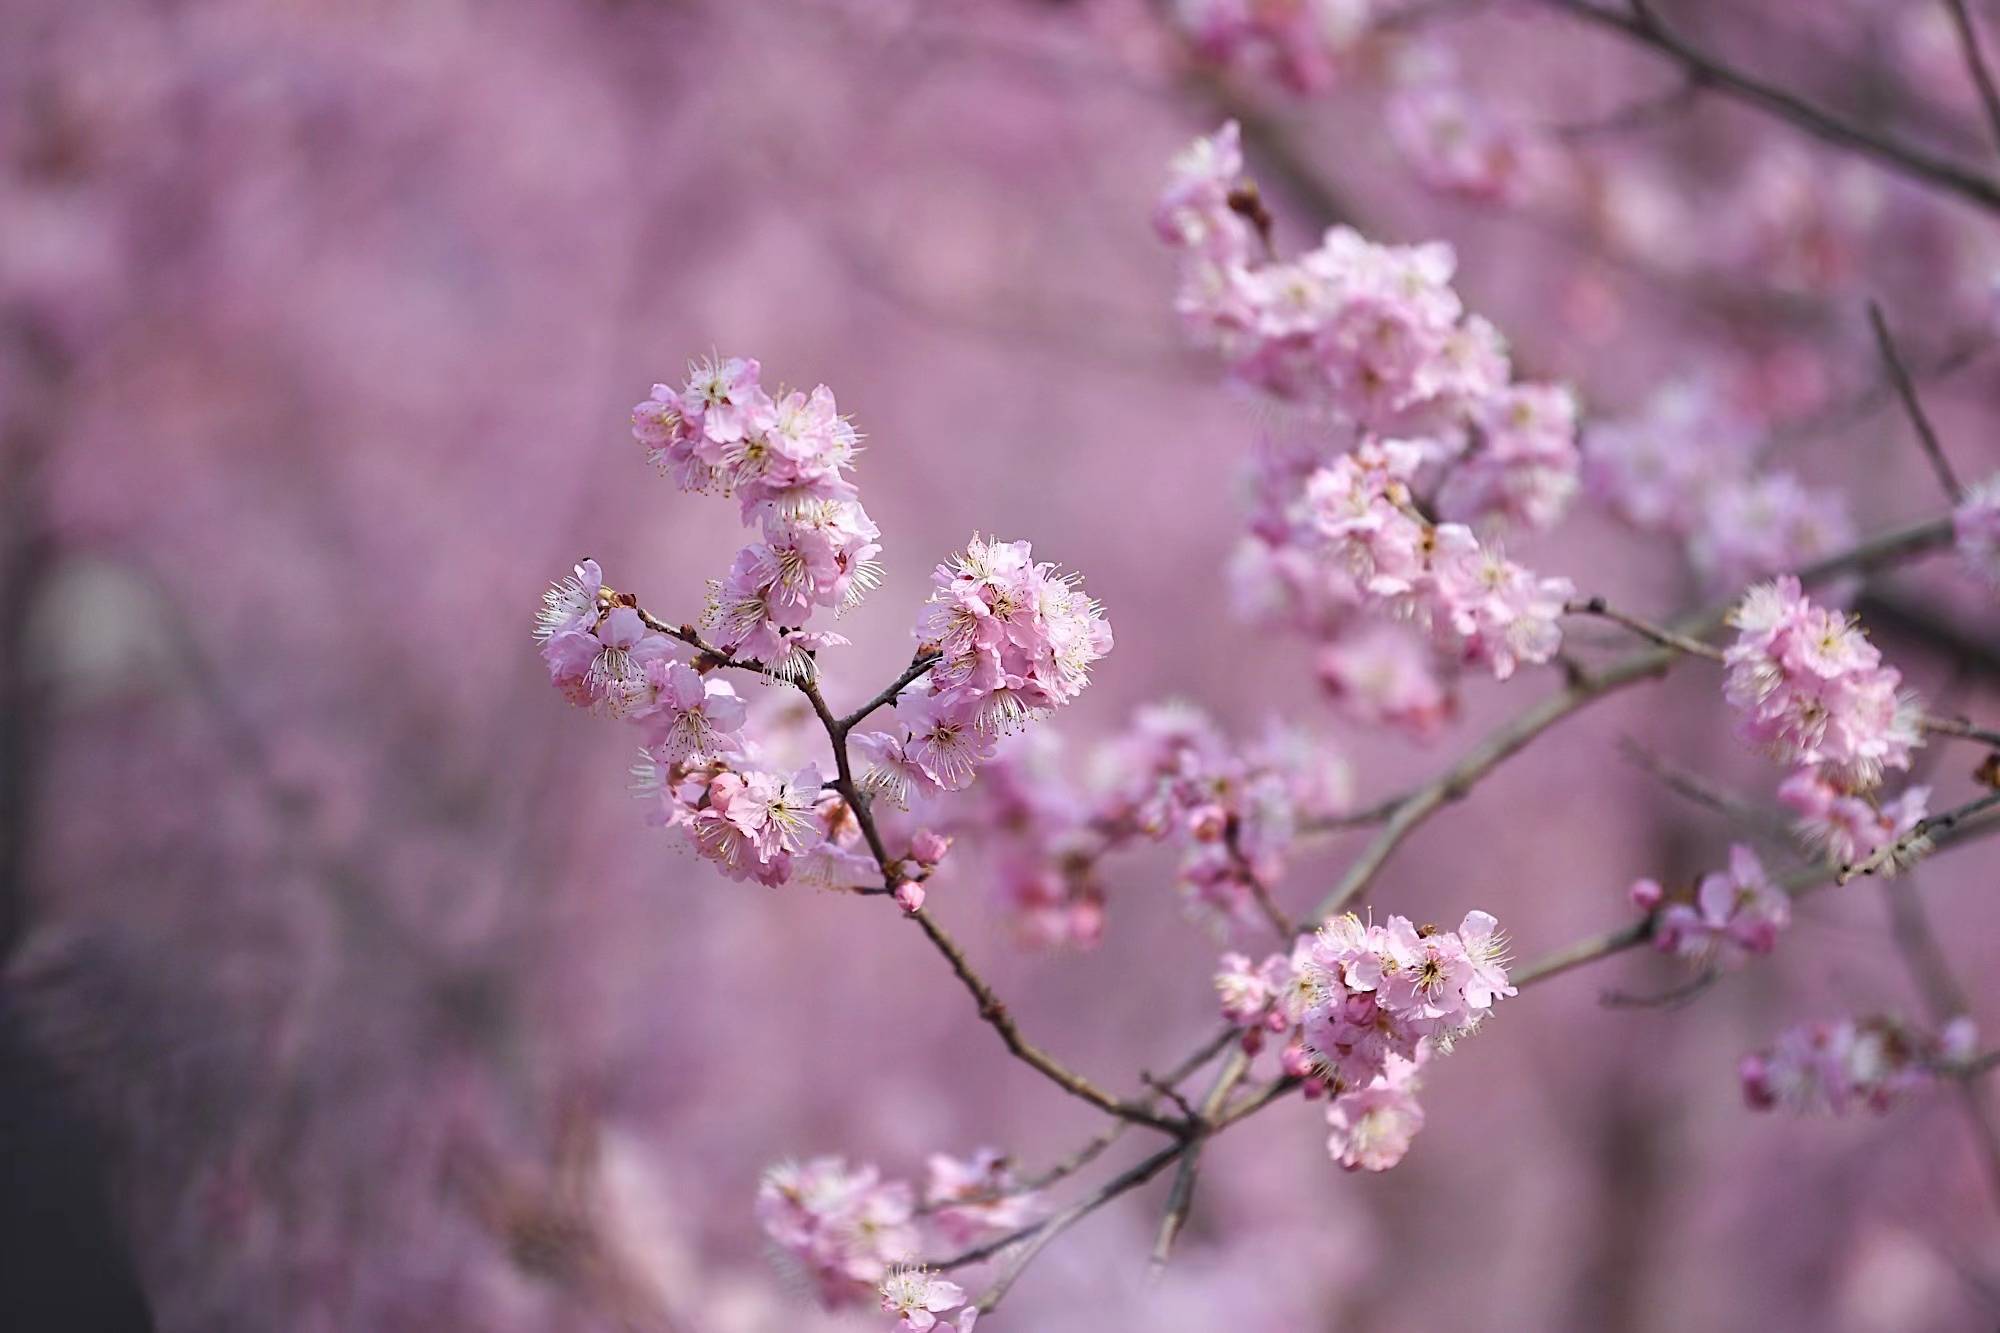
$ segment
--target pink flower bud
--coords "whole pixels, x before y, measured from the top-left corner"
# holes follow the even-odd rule
[[[952,843],[952,839],[926,827],[913,835],[910,846],[911,856],[918,862],[927,867],[934,867],[942,861]]]
[[[913,880],[904,880],[898,883],[894,891],[895,899],[905,912],[913,914],[922,908],[926,898],[926,891],[921,883]]]
[[[1641,878],[1633,883],[1628,890],[1631,902],[1642,912],[1650,912],[1656,909],[1664,899],[1664,890],[1658,882],[1649,878]]]
[[[1767,1066],[1759,1055],[1748,1055],[1739,1064],[1739,1075],[1746,1104],[1755,1110],[1767,1110],[1776,1105],[1777,1099],[1769,1083]]]

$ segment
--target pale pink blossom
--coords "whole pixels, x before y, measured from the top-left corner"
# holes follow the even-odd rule
[[[1325,1114],[1330,1130],[1328,1149],[1334,1160],[1347,1170],[1386,1171],[1401,1162],[1424,1122],[1424,1112],[1413,1093],[1406,1089],[1380,1084],[1339,1094],[1330,1100]]]

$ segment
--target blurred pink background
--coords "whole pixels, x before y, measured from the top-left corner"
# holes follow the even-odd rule
[[[162,1330],[807,1330],[887,1326],[877,1314],[823,1315],[769,1263],[749,1203],[767,1163],[831,1151],[916,1175],[926,1153],[992,1144],[1041,1164],[1095,1130],[1095,1118],[1006,1059],[922,939],[877,902],[727,883],[646,826],[625,787],[630,737],[573,714],[547,686],[527,632],[542,585],[587,554],[662,614],[692,615],[735,544],[734,513],[655,479],[627,435],[629,404],[709,351],[761,357],[767,381],[831,385],[869,442],[858,473],[889,569],[826,665],[836,705],[869,696],[903,663],[930,566],[976,530],[1016,538],[1084,573],[1119,634],[1088,695],[1056,723],[1079,753],[1153,699],[1196,700],[1239,734],[1275,715],[1312,721],[1350,755],[1364,801],[1430,773],[1556,682],[1550,670],[1470,687],[1465,717],[1430,749],[1344,725],[1314,687],[1307,646],[1236,624],[1222,570],[1244,521],[1234,482],[1263,410],[1181,340],[1170,309],[1174,265],[1146,226],[1170,154],[1232,109],[1260,111],[1372,237],[1457,243],[1465,298],[1507,330],[1521,365],[1577,383],[1591,414],[1623,412],[1691,368],[1805,365],[1807,408],[1873,382],[1862,301],[1875,294],[1932,349],[1982,310],[1991,226],[1864,168],[1910,226],[1882,229],[1849,278],[1768,311],[1727,268],[1712,286],[1650,277],[1562,225],[1428,195],[1389,149],[1369,77],[1300,103],[1192,67],[1138,0],[1073,3],[122,4],[8,0],[0,24],[5,613],[7,1005],[25,1088],[56,1089],[111,1234]],[[1404,1166],[1374,1178],[1329,1163],[1318,1108],[1286,1104],[1213,1145],[1190,1229],[1163,1284],[1143,1280],[1161,1187],[1138,1191],[1052,1247],[993,1318],[994,1330],[1690,1329],[1917,1330],[1990,1326],[2000,1299],[2000,1227],[1958,1107],[1943,1095],[1880,1119],[1791,1121],[1741,1109],[1735,1059],[1795,1020],[1920,1005],[1881,936],[1882,894],[1864,882],[1810,900],[1780,953],[1677,1010],[1604,1008],[1603,989],[1662,990],[1672,969],[1635,955],[1531,991],[1428,1078],[1428,1127]],[[1625,884],[1716,864],[1730,834],[1618,756],[1623,736],[1760,796],[1773,775],[1732,741],[1707,679],[1691,673],[1595,709],[1512,764],[1395,858],[1369,901],[1423,920],[1492,909],[1526,958],[1629,918]],[[1102,949],[1037,956],[1014,947],[971,866],[932,898],[1033,1034],[1119,1088],[1213,1030],[1215,939],[1183,914],[1165,852],[1118,862]],[[1449,38],[1486,80],[1549,116],[1582,117],[1665,81],[1656,65],[1527,7],[1476,16]],[[1975,641],[1961,662],[1883,619],[1875,637],[1926,693],[1991,719],[2000,628],[1991,599],[1929,567],[1870,592]],[[1789,464],[1850,492],[1864,534],[1940,510],[1903,420],[1881,410],[1789,446]],[[1662,618],[1696,597],[1673,552],[1587,507],[1521,556]],[[1658,154],[1695,213],[1721,198],[1763,121],[1705,102],[1676,126],[1590,151]],[[1952,959],[1975,978],[1995,961],[1994,852],[1977,846],[1917,872]],[[1797,4],[1755,14],[1800,43],[1741,49],[1844,95],[1877,51]],[[1963,475],[2000,466],[1990,363],[1926,390]],[[1294,239],[1331,219],[1252,135],[1250,157]],[[1310,903],[1356,841],[1308,857],[1281,896]],[[1920,88],[1913,133],[1964,117],[1963,98]]]

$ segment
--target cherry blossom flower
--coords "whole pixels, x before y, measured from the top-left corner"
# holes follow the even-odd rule
[[[959,1307],[965,1300],[965,1291],[956,1284],[931,1271],[921,1268],[896,1268],[882,1281],[880,1292],[883,1312],[900,1316],[899,1328],[917,1333],[927,1333],[938,1326],[937,1314]]]
[[[730,684],[712,674],[705,677],[686,664],[677,661],[665,663],[652,706],[635,716],[645,725],[648,746],[666,763],[674,764],[731,749],[746,717],[746,708]]]
[[[1382,1172],[1400,1163],[1424,1122],[1424,1111],[1409,1087],[1398,1087],[1382,1081],[1368,1087],[1342,1093],[1330,1100],[1325,1114],[1330,1130],[1328,1152],[1344,1169]]]
[[[1770,878],[1752,849],[1739,844],[1731,848],[1728,868],[1702,877],[1690,901],[1673,899],[1660,906],[1651,935],[1656,949],[1707,965],[1771,953],[1779,933],[1790,924],[1790,899]],[[1634,892],[1635,902],[1654,895]]]

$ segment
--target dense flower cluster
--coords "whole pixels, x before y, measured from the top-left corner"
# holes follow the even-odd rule
[[[1479,1026],[1498,999],[1515,993],[1505,969],[1505,942],[1492,915],[1469,912],[1456,932],[1417,926],[1401,915],[1372,926],[1347,913],[1293,946],[1256,964],[1240,953],[1224,954],[1214,979],[1224,1018],[1243,1031],[1246,1049],[1257,1050],[1268,1032],[1287,1037],[1280,1059],[1285,1071],[1333,1094],[1328,1113],[1333,1157],[1350,1169],[1385,1170],[1400,1160],[1424,1118],[1415,1098],[1417,1066]]]
[[[1308,518],[1328,557],[1349,571],[1366,596],[1423,627],[1464,662],[1484,664],[1498,680],[1510,677],[1521,662],[1546,662],[1561,645],[1560,616],[1576,589],[1567,579],[1538,577],[1479,539],[1462,523],[1432,523],[1413,505],[1411,483],[1425,458],[1423,445],[1403,440],[1368,441],[1316,472],[1305,487]]]
[[[738,498],[742,518],[759,536],[738,552],[725,578],[713,584],[707,620],[721,649],[786,674],[802,673],[810,650],[840,639],[802,629],[816,607],[841,608],[855,602],[878,581],[879,530],[863,510],[848,474],[859,449],[859,436],[837,410],[831,390],[781,392],[775,399],[760,386],[758,361],[734,358],[701,363],[681,391],[657,383],[649,399],[632,409],[633,433],[651,459],[687,491],[718,491]]]
[[[1860,628],[1844,614],[1817,605],[1805,597],[1796,577],[1784,576],[1750,590],[1729,617],[1739,636],[1725,652],[1725,695],[1738,712],[1738,735],[1783,763],[1819,767],[1834,783],[1862,791],[1878,785],[1886,768],[1907,769],[1913,748],[1921,744],[1920,713],[1913,698],[1902,690],[1900,672],[1888,666]]]
[[[1180,154],[1155,213],[1156,231],[1184,257],[1177,308],[1193,334],[1220,354],[1235,377],[1283,400],[1319,408],[1366,431],[1435,437],[1441,449],[1456,455],[1491,397],[1509,386],[1511,372],[1504,343],[1494,326],[1466,312],[1450,282],[1456,262],[1449,246],[1438,243],[1406,247],[1375,245],[1350,228],[1332,228],[1317,247],[1292,261],[1271,257],[1246,197],[1255,198],[1243,174],[1239,129],[1233,121]]]
[[[1424,1123],[1424,1111],[1416,1096],[1419,1086],[1415,1074],[1424,1051],[1420,1047],[1418,1060],[1391,1057],[1383,1074],[1367,1086],[1342,1092],[1329,1099],[1326,1116],[1329,1128],[1328,1151],[1333,1160],[1347,1170],[1385,1171],[1401,1162]]]
[[[1663,386],[1636,414],[1594,424],[1583,440],[1583,476],[1591,494],[1636,528],[1681,540],[1695,569],[1710,587],[1729,588],[1801,566],[1852,543],[1853,529],[1844,498],[1836,491],[1812,488],[1790,471],[1760,467],[1755,458],[1761,432],[1747,415],[1728,405],[1708,380],[1687,380]]]
[[[1844,1114],[1858,1108],[1881,1114],[1909,1094],[1926,1088],[1974,1055],[1976,1032],[1969,1018],[1954,1019],[1936,1033],[1923,1032],[1891,1017],[1847,1018],[1801,1026],[1785,1031],[1768,1050],[1745,1057],[1739,1070],[1746,1103],[1759,1111],[1781,1107],[1796,1113]]]
[[[932,592],[915,629],[922,652],[937,655],[924,689],[904,692],[896,704],[906,726],[902,737],[876,743],[874,757],[889,767],[894,779],[956,791],[969,784],[974,769],[991,756],[993,740],[1027,721],[1074,699],[1087,683],[1090,666],[1112,648],[1113,634],[1097,603],[1083,593],[1077,576],[1033,559],[1028,542],[985,542],[975,535],[962,552],[935,568]]]
[[[803,628],[815,608],[849,605],[876,581],[877,529],[861,508],[848,475],[858,442],[826,387],[771,396],[760,387],[757,361],[704,362],[680,391],[661,384],[633,411],[633,433],[683,489],[733,494],[758,534],[713,588],[706,620],[715,639],[648,618],[632,595],[607,588],[598,564],[588,560],[546,594],[535,632],[554,685],[572,702],[639,725],[643,741],[636,785],[658,803],[658,816],[731,877],[776,885],[795,878],[839,890],[881,886],[914,912],[950,840],[937,830],[887,816],[878,823],[893,860],[879,864],[846,800],[827,788],[820,768],[774,769],[745,735],[746,705],[716,670],[738,666],[781,680],[808,678],[815,650],[844,640]],[[1028,544],[974,540],[938,570],[916,632],[929,667],[894,700],[894,729],[855,736],[852,747],[868,762],[867,785],[900,808],[925,795],[965,789],[1000,737],[1025,720],[1072,700],[1087,684],[1090,665],[1111,648],[1111,627],[1074,577],[1033,559]]]
[[[1969,488],[1954,512],[1953,519],[1957,551],[1969,568],[1989,583],[2000,584],[2000,473]]]
[[[1670,896],[1655,880],[1639,879],[1629,891],[1635,906],[1654,915],[1651,939],[1658,950],[1707,966],[1728,964],[1746,957],[1766,955],[1774,949],[1778,934],[1790,924],[1790,897],[1772,881],[1755,852],[1740,844],[1731,848],[1728,868],[1705,875],[1688,897]]]
[[[1303,410],[1312,425],[1262,441],[1252,455],[1253,522],[1233,568],[1239,600],[1255,618],[1288,623],[1327,642],[1321,669],[1330,690],[1354,716],[1428,734],[1452,713],[1449,673],[1470,662],[1505,680],[1521,662],[1546,662],[1561,644],[1557,620],[1572,589],[1564,580],[1540,578],[1505,556],[1475,529],[1545,529],[1559,520],[1579,485],[1578,402],[1564,386],[1515,382],[1498,330],[1465,309],[1450,283],[1455,261],[1448,246],[1377,246],[1346,227],[1330,230],[1318,247],[1291,261],[1269,255],[1260,202],[1244,178],[1238,129],[1232,122],[1182,153],[1155,215],[1156,229],[1184,257],[1178,308],[1196,337],[1219,352],[1234,377]],[[1431,653],[1376,631],[1384,620],[1404,620],[1431,642]]]

